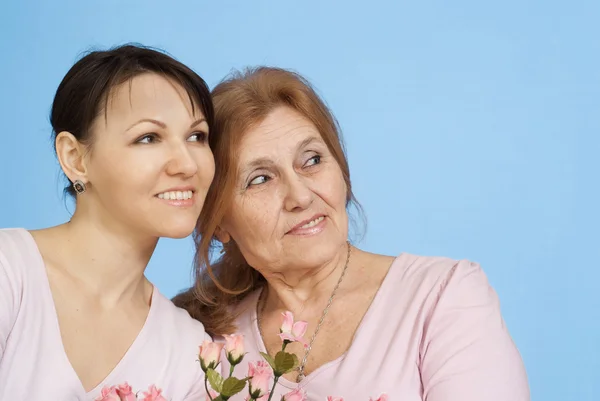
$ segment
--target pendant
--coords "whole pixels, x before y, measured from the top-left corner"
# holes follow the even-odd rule
[[[299,373],[297,377],[296,382],[299,383],[303,380],[304,380],[305,376],[303,373]]]

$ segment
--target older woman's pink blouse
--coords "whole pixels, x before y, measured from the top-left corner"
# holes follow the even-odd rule
[[[347,401],[366,401],[386,392],[390,401],[528,401],[530,397],[526,374],[522,360],[501,316],[499,300],[480,267],[475,263],[436,257],[422,257],[402,253],[395,260],[355,335],[351,346],[344,355],[312,372],[299,384],[306,391],[309,400],[324,401],[328,395],[342,397]],[[245,337],[247,354],[242,364],[237,366],[234,374],[238,377],[245,377],[248,367],[247,362],[261,360],[258,351],[266,351],[256,324],[256,303],[260,292],[254,292],[239,306],[243,313],[238,320],[239,330]],[[273,400],[280,400],[281,396],[299,385],[281,378]],[[242,400],[248,395],[245,390],[230,400]],[[227,372],[230,366],[224,360],[223,371]]]

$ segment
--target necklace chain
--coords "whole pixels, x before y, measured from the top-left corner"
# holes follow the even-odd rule
[[[322,313],[321,317],[305,351],[303,359],[297,369],[298,373],[297,380],[298,383],[305,378],[304,371],[305,365],[313,344],[323,323],[340,285],[344,278],[349,264],[351,252],[351,246],[349,242],[347,242],[347,258],[341,275],[328,300],[327,304]],[[257,317],[257,323],[260,335],[264,338],[261,326],[261,315],[262,315],[266,306],[266,299],[260,310],[260,314]],[[258,304],[260,304],[263,292],[261,292],[257,306],[258,310]]]

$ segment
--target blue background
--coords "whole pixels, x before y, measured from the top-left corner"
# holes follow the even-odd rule
[[[48,115],[55,88],[81,52],[93,46],[105,47],[132,41],[163,48],[198,71],[212,87],[232,68],[265,63],[298,70],[315,84],[338,117],[346,137],[354,186],[368,218],[367,232],[359,246],[375,252],[396,254],[402,251],[470,259],[481,263],[501,299],[505,319],[526,363],[534,401],[600,400],[600,300],[594,293],[600,280],[600,192],[598,188],[600,137],[600,1],[481,1],[257,1],[136,1],[106,0],[100,1],[4,1],[0,6],[0,121],[0,227],[40,228],[68,220],[70,205],[62,199],[62,180],[51,147]],[[163,240],[151,262],[148,275],[166,295],[172,295],[190,283],[191,240]]]

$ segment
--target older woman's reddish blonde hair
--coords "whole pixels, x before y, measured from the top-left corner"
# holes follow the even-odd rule
[[[215,236],[217,229],[233,200],[237,174],[237,156],[241,140],[245,132],[263,121],[274,109],[282,106],[291,108],[305,117],[315,125],[332,155],[340,166],[347,188],[347,206],[356,202],[352,190],[349,168],[337,121],[306,79],[296,73],[284,69],[268,67],[258,67],[235,73],[216,86],[212,92],[215,113],[209,141],[215,158],[216,172],[194,234],[196,244],[195,267],[196,280],[194,286],[174,298],[175,304],[187,310],[195,318],[203,322],[207,331],[213,335],[227,334],[236,330],[234,323],[236,316],[231,314],[232,308],[251,292],[261,287],[266,282],[261,274],[249,266],[233,241],[223,247],[224,253],[215,263],[211,263],[211,256],[220,245]]]

